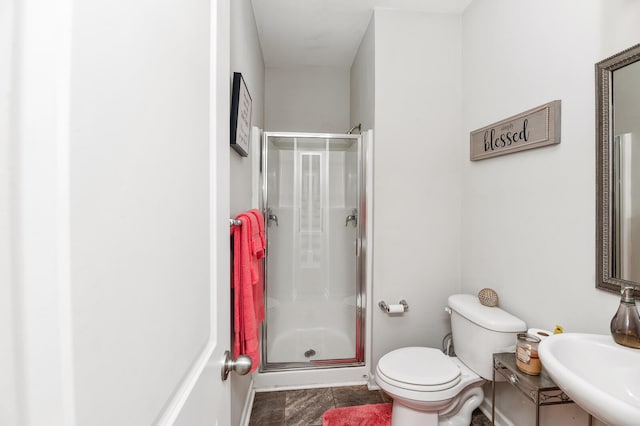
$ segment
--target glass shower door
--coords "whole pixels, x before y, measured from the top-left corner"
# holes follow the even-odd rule
[[[263,330],[263,354],[265,370],[275,369],[343,364],[351,365],[362,361],[360,286],[360,258],[358,254],[360,231],[358,206],[361,192],[361,147],[359,135],[326,135],[265,133],[264,169],[268,249],[266,268],[266,320]]]

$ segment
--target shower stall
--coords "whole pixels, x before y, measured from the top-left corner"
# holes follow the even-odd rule
[[[262,144],[262,199],[268,245],[265,267],[265,298],[266,318],[262,328],[262,373],[272,372],[364,366],[364,294],[363,273],[364,267],[363,244],[366,217],[364,209],[365,203],[364,154],[361,134],[324,134],[264,132]]]

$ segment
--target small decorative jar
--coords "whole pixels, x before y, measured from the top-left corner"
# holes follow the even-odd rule
[[[538,353],[538,346],[541,341],[541,339],[533,335],[525,333],[518,333],[517,338],[516,351],[515,355],[517,367],[523,372],[530,375],[539,375],[542,367]]]

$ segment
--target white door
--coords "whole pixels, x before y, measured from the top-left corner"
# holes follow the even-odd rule
[[[228,426],[230,422],[230,384],[219,377],[230,338],[229,309],[229,0],[152,1],[0,0],[0,60],[0,190],[0,350],[0,377],[0,424],[101,425],[171,424]]]

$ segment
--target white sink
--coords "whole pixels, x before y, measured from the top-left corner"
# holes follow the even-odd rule
[[[544,367],[559,387],[579,405],[598,419],[613,425],[638,425],[640,421],[640,349],[633,349],[619,345],[608,335],[566,333],[554,335],[544,340],[539,347],[539,355]]]

